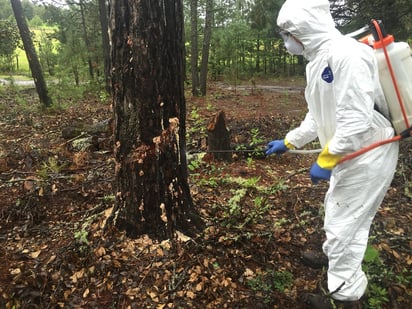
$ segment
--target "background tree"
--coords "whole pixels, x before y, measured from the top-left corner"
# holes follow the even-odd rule
[[[190,45],[191,49],[190,60],[191,75],[192,91],[192,95],[196,96],[199,95],[199,84],[198,59],[199,55],[198,48],[198,0],[190,0]]]
[[[48,6],[47,13],[44,18],[48,22],[57,26],[55,36],[59,43],[58,59],[59,65],[59,72],[57,72],[59,80],[66,81],[66,85],[68,79],[74,80],[76,86],[80,86],[82,82],[92,81],[91,85],[96,85],[105,88],[107,80],[107,76],[105,76],[105,61],[109,61],[105,57],[104,52],[107,52],[106,57],[109,57],[108,46],[108,42],[103,43],[103,33],[107,33],[107,28],[102,30],[103,26],[100,19],[100,11],[96,0],[91,1],[82,1],[80,6],[79,2],[71,2],[62,9]],[[105,48],[103,44],[107,44]]]
[[[284,0],[185,0],[187,7],[185,11],[188,31],[186,35],[188,77],[192,79],[192,94],[196,95],[200,87],[199,78],[202,71],[203,93],[210,78],[217,78],[231,82],[248,81],[252,78],[269,78],[296,75],[303,76],[305,62],[304,58],[289,55],[285,50],[276,23],[277,14]],[[54,74],[54,78],[58,82],[52,90],[53,95],[58,91],[77,91],[80,95],[88,86],[87,92],[109,88],[109,53],[107,33],[106,17],[107,0],[38,0],[34,1],[24,0],[22,4],[29,25],[35,34],[34,40],[37,53],[44,73]],[[367,24],[371,18],[382,19],[388,33],[394,34],[396,40],[410,41],[412,2],[405,0],[347,1],[331,0],[333,16],[340,30],[346,34]],[[15,21],[9,0],[0,0],[0,19]],[[212,16],[206,12],[213,3],[213,19],[210,27],[205,27],[211,19],[206,20],[206,16]],[[25,68],[25,59],[19,59],[20,68]],[[210,35],[210,44],[205,41]],[[102,98],[107,96],[97,93]],[[71,88],[74,83],[77,87]],[[25,73],[20,70],[19,74]]]
[[[108,30],[108,21],[107,4],[107,0],[98,0],[99,12],[99,17],[101,28],[102,49],[103,53],[104,67],[104,73],[105,87],[107,92],[110,92],[110,50]]]
[[[89,68],[89,74],[92,80],[94,77],[94,73],[93,64],[91,56],[91,45],[88,34],[87,29],[85,14],[85,4],[83,0],[79,0],[78,4],[81,18],[81,25],[83,38],[87,52],[87,60]]]
[[[200,78],[199,82],[200,86],[200,94],[204,96],[206,93],[206,89],[208,73],[209,54],[210,48],[210,43],[212,34],[212,30],[214,15],[214,0],[206,0],[206,15],[205,20],[204,35],[202,47],[202,58],[200,72]]]
[[[261,46],[261,42],[260,37],[262,30],[264,30],[267,24],[267,21],[265,13],[265,9],[263,4],[263,0],[257,0],[255,4],[252,8],[250,15],[251,23],[251,28],[256,30],[257,37],[256,40],[256,70],[260,72],[260,60]]]
[[[48,72],[49,76],[53,76],[54,74],[54,70],[56,63],[56,56],[54,52],[54,48],[53,43],[52,36],[47,33],[44,31],[40,30],[40,33],[38,43],[38,49],[41,66],[43,70],[43,72]]]
[[[19,30],[20,34],[27,57],[32,74],[40,101],[46,108],[52,105],[52,101],[48,93],[48,91],[41,67],[37,55],[36,51],[33,44],[29,29],[24,15],[22,6],[20,0],[11,0],[13,10]]]
[[[333,16],[336,22],[341,25],[343,32],[349,32],[355,30],[369,23],[373,19],[382,20],[387,31],[395,36],[396,40],[405,40],[409,39],[412,28],[412,1],[406,0],[393,0],[389,1],[385,0],[377,0],[373,1],[363,0],[348,0],[344,2],[335,0],[332,0],[331,3]]]
[[[35,15],[35,12],[34,7],[31,1],[27,0],[22,0],[21,2],[23,10],[24,16],[25,16],[27,20],[31,20]]]
[[[9,17],[13,17],[13,13],[9,0],[0,0],[0,19],[2,20],[6,20],[11,18]]]
[[[183,12],[181,0],[112,0],[110,6],[110,18],[112,73],[112,82],[115,122],[116,201],[112,216],[109,222],[132,236],[147,234],[157,238],[172,238],[176,228],[191,234],[194,228],[201,226],[194,209],[187,180],[187,166],[185,150],[186,138],[186,111],[183,85],[184,75]]]
[[[19,44],[20,40],[19,34],[17,26],[13,23],[7,20],[0,20],[0,71],[14,71],[13,64],[13,58],[15,54],[15,51]]]

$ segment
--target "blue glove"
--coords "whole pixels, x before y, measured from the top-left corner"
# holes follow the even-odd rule
[[[329,180],[331,176],[331,172],[333,172],[329,169],[326,169],[319,166],[317,162],[313,164],[310,170],[310,175],[312,183],[316,184],[321,180]]]
[[[282,154],[290,149],[285,145],[285,141],[283,140],[276,140],[269,142],[266,147],[266,151],[265,153],[266,155],[270,155],[274,153],[281,154]]]

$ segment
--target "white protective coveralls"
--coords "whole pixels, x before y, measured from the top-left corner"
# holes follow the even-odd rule
[[[307,85],[305,91],[305,96],[308,106],[308,113],[299,127],[289,132],[285,139],[294,146],[299,148],[318,137],[323,148],[328,144],[330,154],[342,156],[378,141],[393,137],[394,131],[389,121],[373,108],[375,103],[387,117],[387,106],[378,79],[378,71],[372,48],[351,38],[343,36],[335,27],[327,0],[287,0],[281,9],[277,20],[278,26],[300,40],[304,47],[303,56],[309,61],[306,68]],[[393,178],[398,158],[398,142],[378,147],[356,158],[337,165],[333,168],[328,191],[325,198],[325,213],[324,228],[327,236],[322,249],[329,259],[328,276],[328,290],[335,293],[331,297],[343,301],[358,300],[364,293],[367,286],[367,279],[361,267],[368,240],[368,236],[371,223]]]

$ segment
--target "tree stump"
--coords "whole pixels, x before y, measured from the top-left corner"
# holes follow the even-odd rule
[[[230,134],[228,129],[226,126],[225,114],[222,110],[218,112],[211,118],[207,127],[208,133],[208,147],[207,151],[210,156],[215,159],[228,161],[232,159],[232,154],[230,144]]]

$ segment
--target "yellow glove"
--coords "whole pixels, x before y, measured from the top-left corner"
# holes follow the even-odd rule
[[[326,144],[326,145],[322,151],[319,155],[317,159],[317,163],[321,168],[328,169],[333,169],[338,163],[342,157],[343,156],[338,155],[334,155],[329,153],[328,144]]]
[[[295,149],[295,146],[288,141],[289,140],[284,139],[284,143],[287,148],[290,149]]]

